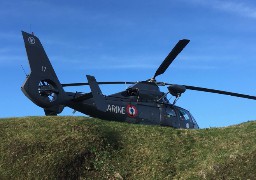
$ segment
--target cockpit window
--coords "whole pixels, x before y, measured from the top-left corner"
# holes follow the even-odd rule
[[[194,117],[190,114],[192,119],[193,123],[198,126],[196,121]]]
[[[191,121],[190,117],[187,111],[183,110],[184,109],[179,109],[180,118],[183,120]]]

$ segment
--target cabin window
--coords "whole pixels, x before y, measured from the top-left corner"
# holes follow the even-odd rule
[[[166,110],[167,116],[170,117],[175,117],[176,115],[175,111],[173,111],[175,110],[169,107],[167,107]]]

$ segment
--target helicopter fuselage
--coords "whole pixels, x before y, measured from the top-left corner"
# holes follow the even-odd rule
[[[196,122],[190,112],[182,108],[169,103],[164,93],[160,91],[158,86],[154,83],[144,81],[146,82],[140,82],[130,87],[126,90],[109,96],[104,96],[104,100],[107,106],[106,111],[101,111],[97,109],[96,103],[94,98],[89,96],[85,100],[78,102],[75,99],[79,99],[79,97],[83,97],[85,95],[81,94],[69,93],[69,95],[74,97],[74,101],[70,101],[65,105],[75,110],[93,117],[114,121],[118,121],[132,123],[155,125],[170,126],[176,128],[190,128],[197,129],[199,128]]]

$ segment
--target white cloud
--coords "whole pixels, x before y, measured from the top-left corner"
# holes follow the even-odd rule
[[[140,55],[135,56],[123,57],[116,56],[116,57],[105,55],[101,55],[103,56],[97,57],[92,61],[90,57],[84,57],[80,59],[76,58],[71,60],[69,58],[65,57],[56,56],[54,59],[62,64],[64,63],[73,64],[71,67],[78,69],[102,70],[107,69],[150,69],[155,70],[159,67],[162,62],[160,56],[148,56],[148,57]],[[180,69],[202,70],[217,69],[219,66],[212,65],[220,58],[205,56],[184,56],[176,58],[169,68]],[[230,58],[226,57],[227,61]],[[212,61],[213,63],[208,63]]]
[[[6,40],[10,40],[8,41],[13,40],[21,39],[21,33],[15,32],[2,32],[1,30],[0,35],[0,39],[3,40],[3,39]]]
[[[86,69],[103,69],[101,70],[108,69],[154,69],[158,67],[153,65],[147,64],[118,64],[120,65],[116,64],[109,64],[107,65],[101,65],[97,66],[95,65],[91,66],[87,66]]]
[[[12,54],[6,55],[1,55],[0,53],[0,62],[1,66],[3,64],[9,64],[15,62],[20,62],[21,60],[21,56],[15,55],[10,55]]]
[[[155,58],[151,56],[150,57],[138,56],[121,57],[117,56],[115,57],[107,55],[100,55],[102,56],[92,58],[90,57],[84,57],[80,59],[76,58],[71,61],[69,59],[65,58],[58,57],[62,62],[71,64],[70,63],[74,64],[73,68],[74,67],[79,69],[83,68],[88,69],[155,69],[160,65],[161,61],[159,61],[159,65],[158,65],[156,60],[160,58]],[[92,62],[91,59],[95,59]]]
[[[21,49],[14,47],[3,47],[5,46],[1,47],[0,45],[0,64],[1,66],[4,65],[16,64],[19,63],[19,64],[24,60],[25,56],[25,52],[24,51],[26,50],[21,51]]]
[[[256,18],[256,6],[254,6],[254,5],[244,1],[227,1],[213,0],[209,1],[203,0],[192,0],[190,2],[206,6],[223,11],[240,15],[240,16],[244,16],[252,18]]]

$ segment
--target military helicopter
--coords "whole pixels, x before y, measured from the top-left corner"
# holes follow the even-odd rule
[[[33,33],[29,33],[22,31],[23,38],[31,71],[21,88],[22,92],[34,103],[39,107],[43,108],[46,116],[56,115],[62,112],[65,106],[90,116],[106,120],[143,124],[169,126],[175,128],[199,129],[199,127],[196,121],[190,112],[185,109],[175,105],[177,101],[186,89],[220,94],[256,100],[256,97],[248,95],[224,91],[199,87],[184,85],[179,85],[156,81],[156,77],[164,73],[177,56],[190,41],[186,39],[180,40],[171,51],[156,71],[153,77],[145,81],[131,82],[97,82],[94,76],[86,75],[88,83],[79,83],[61,84],[39,39]],[[105,84],[132,84],[125,90],[108,96],[103,95],[99,86]],[[74,86],[83,86],[88,84],[92,92],[87,93],[75,92],[66,92],[63,87]],[[176,98],[171,104],[167,98],[167,94],[170,94]],[[159,86],[167,86],[168,92],[165,93],[160,91]]]

